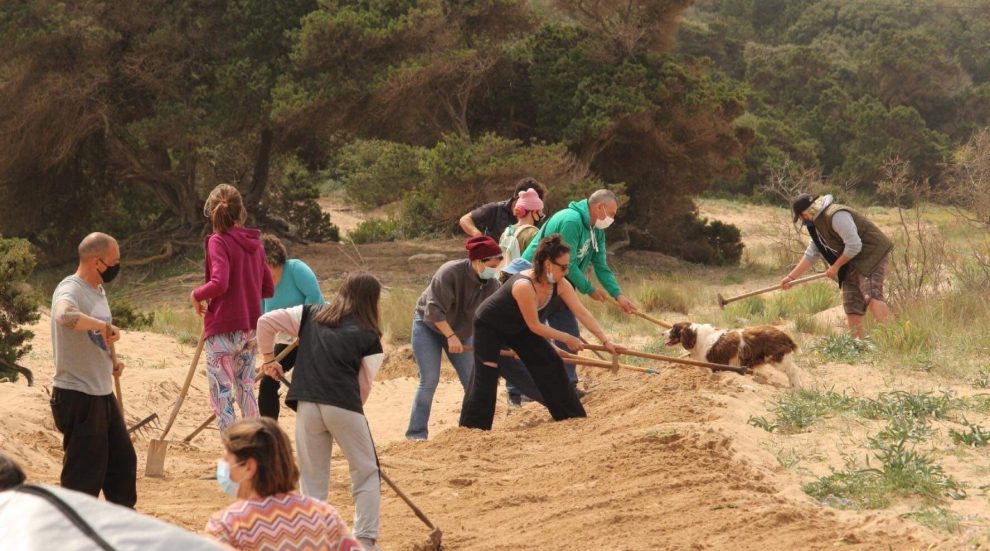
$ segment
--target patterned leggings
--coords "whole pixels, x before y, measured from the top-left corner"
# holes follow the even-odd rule
[[[254,331],[239,331],[231,333],[213,335],[205,340],[205,346],[211,405],[216,416],[219,430],[223,431],[236,421],[236,414],[234,408],[234,399],[238,402],[243,418],[254,418],[259,416],[258,406],[254,391],[256,344]]]

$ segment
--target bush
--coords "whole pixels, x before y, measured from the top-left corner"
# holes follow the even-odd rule
[[[389,241],[393,241],[397,239],[399,234],[399,228],[398,221],[392,217],[387,219],[370,219],[362,221],[360,224],[348,233],[348,238],[357,244],[362,244]]]
[[[32,379],[29,371],[17,365],[17,361],[31,350],[31,346],[28,342],[33,336],[33,332],[23,329],[23,325],[33,323],[39,319],[38,307],[40,300],[25,282],[34,269],[36,261],[28,242],[22,239],[5,239],[0,236],[0,379],[16,380],[19,372],[25,374],[31,383]]]
[[[381,140],[358,140],[345,145],[334,158],[335,165],[332,171],[333,177],[341,184],[350,200],[365,208],[374,208],[398,200],[406,193],[416,188],[424,178],[419,164],[426,149],[399,143]]]
[[[674,218],[662,231],[654,229],[655,234],[640,230],[631,231],[631,242],[634,247],[660,251],[692,262],[713,265],[737,265],[741,259],[744,246],[741,241],[741,233],[736,226],[715,220],[699,219],[691,211]]]
[[[114,301],[112,305],[114,325],[124,329],[137,330],[147,328],[154,324],[155,316],[154,312],[146,313],[139,311],[133,304],[126,300],[119,299]]]
[[[272,213],[284,218],[291,225],[290,232],[301,239],[324,242],[329,241],[339,241],[339,228],[331,222],[329,215],[322,211],[318,201],[320,194],[315,175],[296,159],[292,158],[288,160],[283,168],[281,177],[273,192]]]
[[[485,203],[509,198],[517,181],[524,177],[533,177],[547,186],[549,193],[545,200],[547,213],[565,207],[567,201],[589,195],[593,190],[605,187],[600,180],[589,178],[587,169],[573,158],[564,145],[527,144],[492,134],[485,134],[473,140],[457,135],[446,136],[431,149],[423,154],[420,165],[424,180],[416,189],[405,196],[401,210],[400,229],[404,237],[426,236],[450,231],[456,227],[457,220],[466,212]]]

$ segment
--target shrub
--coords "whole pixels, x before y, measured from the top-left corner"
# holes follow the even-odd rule
[[[831,335],[817,341],[812,345],[812,349],[828,361],[841,362],[847,363],[856,361],[867,355],[875,352],[877,347],[869,338],[857,339],[849,335]]]
[[[335,165],[332,171],[334,178],[341,184],[350,200],[365,208],[374,208],[400,199],[405,193],[416,188],[423,181],[423,174],[420,168],[420,162],[426,150],[420,147],[382,140],[356,140],[344,146],[335,157]]]
[[[136,330],[146,328],[153,325],[155,318],[155,312],[146,313],[139,311],[133,304],[126,300],[122,299],[113,300],[112,308],[113,312],[113,324],[124,329]]]
[[[32,349],[28,341],[33,337],[33,333],[23,328],[23,325],[33,323],[39,319],[38,307],[40,300],[25,282],[35,268],[35,258],[27,241],[22,239],[5,239],[0,236],[0,378],[16,381],[18,373],[24,373],[30,384],[34,382],[29,370],[17,365],[17,361]]]
[[[389,241],[393,241],[398,238],[399,230],[399,225],[397,220],[393,218],[386,219],[370,219],[362,221],[360,224],[348,233],[348,238],[357,244],[362,244]]]
[[[457,135],[446,136],[431,149],[423,153],[420,165],[424,180],[415,190],[407,193],[403,201],[400,228],[405,237],[424,236],[452,230],[460,216],[471,209],[485,203],[509,198],[516,182],[523,177],[532,177],[545,184],[550,192],[545,199],[546,210],[550,212],[566,206],[566,202],[574,198],[590,195],[591,191],[605,186],[597,179],[589,178],[587,168],[577,162],[562,144],[537,144],[527,145],[520,141],[500,137],[494,134],[485,134],[473,140]]]
[[[302,239],[318,241],[339,241],[339,228],[331,222],[329,215],[322,210],[317,200],[320,196],[319,188],[315,174],[310,171],[297,159],[291,158],[286,162],[280,179],[273,189],[272,213],[283,218],[292,226],[291,230],[294,235]]]

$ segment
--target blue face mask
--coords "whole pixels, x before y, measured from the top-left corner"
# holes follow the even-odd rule
[[[497,275],[497,269],[486,266],[479,275],[480,278],[484,280],[489,280],[493,278]]]
[[[226,461],[222,459],[217,462],[216,480],[223,492],[229,496],[237,498],[239,487],[239,483],[234,481],[230,478],[231,470],[230,464]]]

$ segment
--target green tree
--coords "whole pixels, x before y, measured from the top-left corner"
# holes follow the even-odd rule
[[[29,342],[34,334],[23,328],[24,325],[36,322],[39,318],[38,308],[39,300],[26,283],[35,266],[35,259],[26,240],[20,239],[5,239],[0,236],[0,379],[16,380],[18,374],[23,374],[28,380],[28,385],[33,384],[33,378],[30,371],[17,364],[18,360],[28,353],[31,349]]]
[[[113,3],[57,3],[33,1],[0,8],[0,44],[6,53],[0,65],[3,77],[0,125],[15,131],[0,133],[0,165],[7,207],[33,189],[42,218],[52,218],[68,197],[84,194],[91,199],[77,205],[82,212],[94,204],[113,202],[112,195],[129,198],[144,192],[155,198],[145,227],[166,235],[202,228],[201,196],[217,182],[232,182],[240,188],[252,213],[264,219],[270,169],[283,132],[271,121],[271,89],[290,61],[293,32],[299,28],[301,17],[316,8],[316,2],[228,0],[220,2],[147,0],[126,0]],[[86,229],[70,227],[69,241],[75,241]]]

